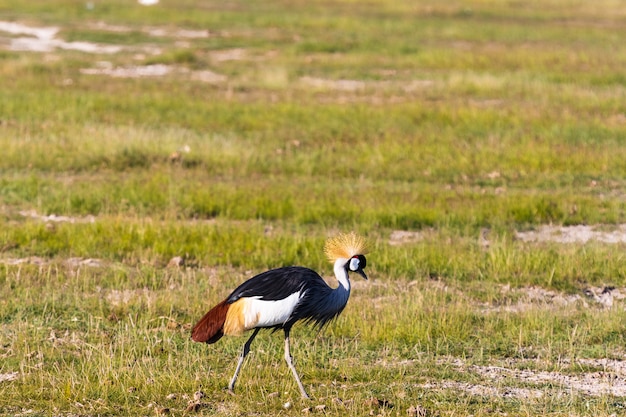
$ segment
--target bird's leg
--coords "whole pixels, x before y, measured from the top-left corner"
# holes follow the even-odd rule
[[[289,368],[290,368],[297,383],[302,397],[306,399],[311,399],[306,392],[304,387],[299,377],[295,367],[292,361],[292,357],[290,353],[289,334],[289,329],[284,328],[285,336],[285,359]]]
[[[244,360],[248,353],[249,353],[251,344],[254,339],[259,332],[260,328],[256,328],[250,337],[244,345],[241,353],[239,357],[238,363],[234,374],[230,382],[228,387],[228,391],[232,394],[234,394],[234,386],[236,382],[239,372],[242,366]]]

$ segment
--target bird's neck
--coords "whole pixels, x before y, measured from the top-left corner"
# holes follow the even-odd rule
[[[335,290],[339,290],[346,291],[349,295],[350,289],[350,283],[347,271],[345,267],[347,260],[343,259],[337,259],[334,264],[334,273],[337,280],[340,286]]]
[[[334,274],[339,284],[330,294],[329,303],[334,314],[337,314],[343,310],[348,300],[350,293],[350,283],[347,270],[345,268],[346,260],[338,259],[334,265]]]

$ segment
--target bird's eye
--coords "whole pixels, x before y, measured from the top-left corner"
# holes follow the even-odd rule
[[[359,269],[360,261],[358,257],[352,257],[349,263],[349,269],[352,271],[356,271]]]

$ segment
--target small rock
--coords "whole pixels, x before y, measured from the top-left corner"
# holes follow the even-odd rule
[[[199,401],[201,399],[205,397],[205,393],[204,392],[199,390],[194,393],[194,399],[195,401]]]
[[[172,394],[168,394],[166,397],[167,400],[173,400],[177,399],[177,394],[173,393]]]
[[[315,410],[319,412],[324,411],[326,407],[326,405],[322,404],[315,406]]]
[[[292,405],[291,402],[287,402],[283,404],[283,408],[287,410],[291,408]]]

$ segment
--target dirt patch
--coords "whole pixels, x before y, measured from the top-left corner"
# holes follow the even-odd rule
[[[0,264],[9,265],[37,265],[41,266],[55,263],[56,261],[36,256],[30,256],[32,257],[18,258],[8,258],[0,259]],[[82,266],[91,267],[99,267],[103,266],[105,262],[103,260],[94,258],[82,258],[75,257],[65,260],[64,262],[68,267],[77,268]]]
[[[522,360],[507,360],[507,366],[493,366],[467,365],[462,358],[447,358],[437,362],[443,365],[450,365],[470,374],[480,377],[489,381],[482,384],[476,384],[446,380],[423,384],[419,387],[430,389],[441,389],[461,391],[477,396],[500,397],[508,397],[524,399],[538,399],[547,393],[569,395],[573,393],[595,397],[599,396],[610,395],[617,397],[626,397],[626,362],[621,360],[599,359],[578,359],[574,361],[562,360],[563,364],[577,364],[601,369],[587,372],[572,372],[546,371],[527,369],[520,369],[525,365]],[[522,388],[518,385],[527,385]]]
[[[10,258],[0,259],[0,264],[9,265],[20,265],[24,264],[39,265],[45,265],[49,262],[45,259],[40,257],[34,256],[29,257],[21,258]]]
[[[4,32],[14,36],[10,38],[0,38],[0,43],[6,43],[9,50],[39,52],[50,52],[56,49],[74,50],[89,53],[113,54],[125,50],[121,45],[106,45],[83,41],[67,42],[57,37],[60,27],[33,27],[14,22],[0,21],[0,32]],[[179,39],[201,39],[210,37],[209,30],[170,29],[147,27],[140,30],[153,37],[165,37],[169,36]],[[129,27],[98,22],[87,26],[91,29],[120,33],[126,33],[135,30]]]
[[[582,296],[578,294],[567,295],[535,286],[512,289],[508,285],[504,285],[500,291],[504,294],[518,299],[514,302],[498,305],[487,304],[483,305],[482,311],[488,313],[498,313],[502,312],[517,313],[527,311],[533,309],[556,309],[576,303],[586,303]]]
[[[575,374],[556,372],[511,369],[493,366],[471,366],[468,370],[491,380],[497,384],[503,383],[507,380],[512,380],[527,384],[548,385],[548,386],[569,392],[576,391],[581,394],[592,396],[612,395],[619,397],[626,397],[626,375],[613,372],[598,371],[594,372],[586,372]],[[619,368],[622,369],[625,364],[620,364]]]
[[[115,306],[126,305],[132,302],[135,303],[139,300],[146,299],[150,299],[152,293],[146,288],[142,289],[126,290],[118,290],[114,289],[109,291],[105,293],[104,297],[111,305]]]
[[[612,308],[617,301],[623,301],[626,297],[626,288],[617,288],[608,286],[600,287],[588,287],[579,294],[566,294],[535,286],[512,289],[508,284],[501,288],[501,292],[506,295],[512,296],[516,301],[510,303],[497,305],[489,304],[483,304],[481,310],[486,313],[499,313],[503,312],[518,313],[534,309],[558,309],[577,304],[581,305],[586,308],[598,307],[608,309]]]
[[[516,232],[514,237],[524,242],[543,242],[572,243],[586,243],[590,241],[595,241],[612,244],[621,243],[626,243],[626,224],[614,226],[590,226],[586,225],[566,226],[543,225],[534,230],[522,232]]]
[[[387,81],[370,81],[347,79],[340,79],[336,80],[307,76],[299,78],[300,85],[311,88],[323,90],[327,90],[345,92],[359,92],[367,90],[387,91],[390,90],[400,90],[406,93],[410,93],[428,88],[434,85],[434,82],[430,80],[411,80],[403,82]]]
[[[81,74],[94,75],[105,75],[118,78],[134,78],[157,77],[164,76],[172,72],[172,68],[166,65],[160,64],[141,66],[118,67],[114,67],[109,63],[105,62],[101,62],[97,68],[92,68],[80,69]]]
[[[227,77],[225,75],[219,74],[209,70],[203,70],[199,71],[195,71],[191,72],[191,79],[211,84],[216,84],[221,83],[227,81]]]
[[[193,80],[199,81],[212,84],[218,84],[226,81],[227,77],[209,70],[193,71],[183,68],[160,64],[140,66],[135,66],[115,67],[110,62],[100,61],[95,68],[86,68],[80,69],[80,73],[88,75],[101,75],[119,78],[140,78],[161,77],[172,74],[183,75],[187,75]]]
[[[53,214],[47,215],[42,215],[33,210],[24,210],[19,212],[19,214],[25,217],[29,217],[43,221],[47,223],[61,223],[65,222],[70,223],[95,223],[95,217],[93,216],[79,217],[61,216]]]
[[[19,375],[19,373],[17,372],[9,372],[7,373],[0,373],[0,383],[7,381],[12,381],[18,379]]]
[[[420,241],[424,238],[424,233],[417,231],[397,230],[392,231],[388,241],[390,245],[395,246],[403,245],[404,244],[408,244]]]
[[[82,266],[93,267],[99,267],[103,266],[103,262],[101,259],[89,258],[83,258],[73,257],[66,260],[66,264],[72,267],[78,267]]]
[[[422,384],[420,387],[426,389],[452,390],[465,392],[472,395],[479,396],[526,399],[539,398],[544,395],[542,391],[537,389],[532,389],[513,387],[497,387],[478,384],[473,384],[469,383],[446,380],[445,381]]]
[[[91,29],[116,33],[127,33],[137,31],[156,37],[173,37],[181,39],[201,39],[208,38],[211,33],[207,30],[175,29],[152,27],[145,27],[141,29],[118,25],[112,25],[105,22],[98,22],[93,24],[89,24],[87,27]]]
[[[364,90],[367,85],[364,81],[358,80],[334,80],[311,77],[306,76],[299,79],[300,83],[306,86],[316,88],[333,90],[340,91],[348,91],[350,92]]]
[[[32,27],[13,22],[0,21],[0,31],[8,33],[14,35],[28,35],[40,39],[53,39],[60,29],[56,27],[44,27],[40,28]]]
[[[237,61],[245,59],[247,56],[247,51],[242,48],[234,48],[232,49],[228,49],[212,51],[209,55],[211,60],[214,62]]]
[[[8,49],[16,51],[49,52],[58,49],[73,50],[90,53],[100,53],[109,54],[116,53],[122,50],[122,47],[117,45],[102,45],[89,42],[78,41],[76,42],[66,42],[56,37],[60,29],[57,27],[48,27],[36,28],[12,22],[0,21],[0,31],[8,33],[17,37],[8,38]],[[26,36],[16,36],[18,35],[28,35]]]

